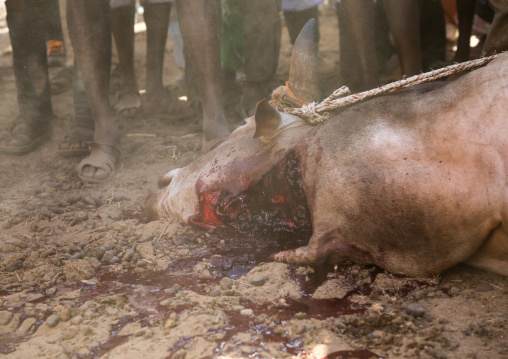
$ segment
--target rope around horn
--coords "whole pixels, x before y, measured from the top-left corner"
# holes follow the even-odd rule
[[[382,86],[374,89],[350,95],[350,90],[345,86],[338,89],[320,103],[301,104],[297,99],[292,98],[285,86],[278,87],[272,94],[272,99],[271,104],[279,110],[291,114],[301,117],[306,120],[309,124],[314,125],[322,122],[328,118],[328,111],[355,103],[378,95],[387,93],[420,84],[428,82],[477,67],[485,65],[494,59],[497,54],[491,56],[452,65],[439,69],[417,75]]]

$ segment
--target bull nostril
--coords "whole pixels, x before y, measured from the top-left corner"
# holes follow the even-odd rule
[[[170,177],[162,177],[158,179],[158,188],[161,189],[167,186],[171,183],[172,178]]]

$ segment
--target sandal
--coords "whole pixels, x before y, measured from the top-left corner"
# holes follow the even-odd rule
[[[9,132],[0,138],[0,153],[15,155],[23,155],[32,152],[50,139],[52,132],[52,127],[49,122],[41,122],[37,123],[33,121],[29,121],[18,118]]]
[[[113,177],[116,172],[116,166],[120,159],[120,151],[116,146],[94,143],[90,143],[90,155],[80,162],[77,167],[78,177],[84,182],[101,183]],[[91,177],[84,174],[89,171],[89,167],[96,169]]]
[[[63,139],[60,143],[58,149],[58,154],[63,157],[72,157],[83,156],[89,154],[90,143],[93,142],[94,134],[94,128],[92,127],[81,125],[74,125],[71,130],[69,134],[65,135]]]
[[[122,93],[117,93],[117,102],[115,106],[116,115],[125,118],[135,118],[141,111],[141,98],[138,92],[126,92]]]

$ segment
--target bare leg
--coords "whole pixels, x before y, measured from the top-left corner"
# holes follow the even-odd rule
[[[359,88],[353,90],[361,91],[371,89],[379,86],[378,70],[375,53],[375,45],[373,25],[374,21],[374,3],[370,0],[343,0],[340,9],[345,13],[341,17],[343,24],[340,28],[348,27],[347,31],[350,43],[348,48],[352,49],[356,59],[358,71],[358,76],[360,80]],[[343,67],[341,63],[341,73]]]
[[[109,78],[111,63],[111,35],[109,1],[69,0],[67,11],[70,36],[77,58],[94,121],[95,132],[94,141],[99,147],[95,146],[90,156],[83,160],[78,168],[81,179],[97,181],[106,179],[114,169],[114,165],[119,156],[120,135],[109,101]],[[103,166],[99,163],[104,156],[108,157],[109,166]]]
[[[474,13],[476,5],[476,0],[457,0],[457,9],[459,24],[458,22],[459,32],[459,36],[457,44],[457,50],[454,58],[454,62],[461,62],[469,60],[470,54],[470,39],[472,31]]]
[[[122,86],[118,96],[118,101],[115,107],[118,114],[127,117],[134,117],[140,110],[141,104],[138,92],[134,68],[134,25],[135,5],[128,5],[113,8],[111,11],[111,27],[118,53],[119,63],[118,69],[122,75]]]
[[[208,145],[230,133],[227,122],[224,116],[221,77],[220,44],[220,19],[221,9],[220,2],[215,0],[197,0],[193,1],[183,0],[177,0],[179,21],[185,48],[195,69],[203,111],[204,151],[210,150]]]
[[[163,72],[164,54],[169,24],[169,20],[171,5],[170,3],[162,3],[158,4],[150,4],[145,7],[144,15],[147,26],[147,57],[146,64],[147,68],[146,87],[147,95],[164,91],[163,82]]]
[[[390,26],[391,32],[394,38],[401,65],[402,74],[408,76],[419,74],[422,70],[421,57],[421,46],[419,24],[418,4],[417,0],[384,0],[384,4],[387,17]]]

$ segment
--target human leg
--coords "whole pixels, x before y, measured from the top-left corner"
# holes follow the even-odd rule
[[[401,65],[402,75],[411,76],[421,73],[422,69],[421,58],[421,46],[419,25],[418,4],[417,0],[383,0],[392,35],[394,39]]]
[[[117,94],[117,101],[115,108],[118,115],[129,118],[136,116],[139,112],[141,107],[141,103],[138,91],[134,68],[134,26],[135,2],[131,1],[123,2],[113,2],[111,10],[111,28],[115,42],[119,60],[118,69],[121,74],[122,82],[120,90]]]
[[[195,70],[199,93],[203,110],[203,122],[204,142],[203,151],[207,151],[230,133],[223,109],[223,100],[221,78],[220,45],[220,23],[221,7],[219,1],[211,0],[199,0],[193,1],[177,0],[179,20],[185,49]],[[186,68],[190,65],[186,63]]]
[[[339,19],[341,42],[341,52],[346,51],[353,55],[346,55],[346,59],[345,63],[341,63],[341,74],[351,71],[351,67],[356,69],[353,79],[353,84],[346,83],[354,91],[362,91],[374,88],[379,86],[378,68],[375,53],[375,40],[373,28],[374,18],[374,4],[372,0],[343,0],[339,7]],[[346,33],[344,43],[342,40],[342,32]],[[343,49],[342,45],[345,45]]]
[[[268,0],[260,0],[256,1],[242,0],[241,3],[244,16],[244,35],[245,51],[244,66],[246,78],[246,82],[242,99],[242,105],[248,116],[254,113],[256,103],[260,100],[269,96],[272,89],[270,85],[275,75],[277,68],[280,48],[281,30],[281,25],[279,13],[280,9],[280,1]]]
[[[78,167],[78,174],[82,180],[95,182],[104,180],[110,177],[120,156],[119,146],[120,142],[120,134],[109,101],[109,76],[111,64],[111,30],[109,1],[105,0],[91,2],[87,0],[69,0],[67,10],[70,36],[81,72],[84,86],[94,120],[94,147],[90,155],[82,161]]]
[[[53,115],[50,97],[49,81],[46,56],[46,48],[44,32],[39,30],[44,27],[44,18],[38,10],[45,8],[44,0],[7,0],[6,4],[8,25],[12,48],[14,72],[18,94],[19,115],[14,122],[10,132],[2,136],[0,140],[0,152],[11,154],[24,154],[30,152],[50,138],[51,132],[51,127],[50,123]]]

